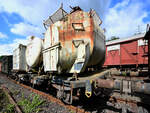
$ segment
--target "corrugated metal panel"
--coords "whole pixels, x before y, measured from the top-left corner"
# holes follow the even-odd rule
[[[13,70],[24,71],[26,71],[26,67],[27,68],[25,56],[26,46],[25,46],[21,44],[20,44],[18,48],[13,51]]]

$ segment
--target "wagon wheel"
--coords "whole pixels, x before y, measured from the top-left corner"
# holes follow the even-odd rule
[[[17,81],[19,80],[18,74],[14,74],[16,82]]]
[[[64,103],[68,104],[72,104],[72,91],[64,91],[62,100],[63,100]]]
[[[22,83],[21,79],[19,77],[18,82],[21,83]]]
[[[32,86],[32,88],[37,89],[37,85],[33,83]]]

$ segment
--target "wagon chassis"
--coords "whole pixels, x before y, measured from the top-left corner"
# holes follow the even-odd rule
[[[90,98],[92,96],[92,92],[93,86],[95,80],[100,78],[104,78],[109,75],[109,71],[111,70],[103,70],[103,71],[95,73],[92,76],[88,77],[78,77],[80,78],[74,77],[74,76],[67,79],[68,80],[63,80],[58,77],[53,76],[50,81],[50,83],[56,90],[57,88],[57,98],[61,99],[67,104],[72,104],[73,100],[76,99],[74,100],[78,99],[78,98],[81,94],[81,90],[82,90],[87,98]]]

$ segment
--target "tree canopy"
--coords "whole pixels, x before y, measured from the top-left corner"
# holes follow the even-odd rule
[[[116,36],[112,36],[111,39],[106,40],[106,42],[114,40],[120,39],[120,38]]]

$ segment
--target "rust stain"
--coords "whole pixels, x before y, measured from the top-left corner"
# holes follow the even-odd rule
[[[52,47],[52,26],[50,26],[50,33],[51,45]]]
[[[62,29],[58,29],[59,33],[59,40],[61,43],[62,47],[66,47],[65,42],[68,41],[72,42],[73,39],[89,39],[90,41],[91,52],[93,50],[94,38],[93,34],[94,26],[93,19],[89,16],[91,15],[82,11],[76,11],[76,12],[69,14],[66,18],[68,19],[65,21],[63,21],[60,23],[62,27]],[[89,23],[89,25],[85,27],[84,26],[84,31],[78,31],[74,30],[73,26],[71,25],[74,23],[79,23],[83,24],[86,20],[87,23]],[[71,48],[72,50],[73,55],[75,51],[75,48],[73,44],[73,43],[68,46],[70,46],[70,50]],[[52,40],[53,35],[52,32],[52,25],[50,28],[51,36],[50,36],[51,38],[51,42]],[[87,15],[85,19],[85,14]]]

